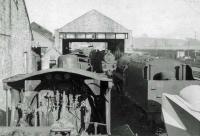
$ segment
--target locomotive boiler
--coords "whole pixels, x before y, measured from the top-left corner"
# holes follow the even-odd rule
[[[135,104],[138,110],[133,111],[139,114],[144,114],[145,118],[150,122],[151,126],[155,126],[158,124],[162,124],[161,115],[161,103],[162,93],[178,94],[180,90],[189,85],[193,84],[200,84],[198,80],[194,80],[191,67],[179,61],[170,59],[162,58],[157,58],[145,55],[131,54],[133,55],[126,55],[122,57],[118,60],[116,69],[113,73],[113,80],[115,88],[119,93],[118,97],[124,97],[130,101],[128,102]]]

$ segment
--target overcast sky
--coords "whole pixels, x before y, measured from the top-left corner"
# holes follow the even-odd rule
[[[34,21],[45,27],[54,33],[54,30],[59,28],[76,18],[89,11],[95,9],[116,21],[132,31],[134,36],[140,36],[145,34],[151,37],[177,38],[188,38],[186,37],[194,38],[196,33],[196,37],[200,40],[200,0],[25,0],[27,7],[29,15],[31,21]]]

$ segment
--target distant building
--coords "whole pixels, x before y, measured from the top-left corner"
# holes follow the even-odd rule
[[[121,52],[125,52],[131,48],[132,44],[132,31],[126,28],[118,23],[114,21],[110,18],[95,10],[92,10],[81,16],[69,23],[60,28],[55,31],[55,45],[58,50],[63,54],[67,54],[72,47],[71,46],[83,43],[88,43],[88,46],[92,45],[93,46],[99,46],[106,47],[114,53],[116,50],[120,50]]]
[[[36,63],[37,70],[39,70],[49,68],[50,58],[48,58],[51,56],[52,59],[52,56],[55,56],[56,59],[57,55],[56,51],[57,52],[54,47],[54,38],[52,33],[48,30],[42,26],[36,23],[37,22],[33,22],[32,21],[31,26],[33,33],[34,40],[33,45],[34,50],[37,52],[34,56],[37,61],[37,65]],[[50,52],[54,53],[51,55],[50,54]],[[52,52],[52,50],[53,50],[55,51]],[[46,56],[50,56],[48,57]]]
[[[141,37],[137,38],[134,38],[133,41],[133,49],[136,50],[143,51],[150,54],[151,55],[160,57],[175,58],[173,59],[182,58],[193,58],[195,59],[198,54],[197,52],[199,52],[200,48],[200,41],[199,41],[195,39],[185,39],[187,40],[179,39],[175,39],[159,38]]]
[[[42,57],[41,59],[42,61],[42,70],[51,68],[55,67],[58,62],[57,63],[58,58],[61,54],[58,50],[53,47],[49,47],[46,52]]]
[[[27,12],[26,5],[24,0],[0,0],[0,55],[1,53],[0,62],[0,96],[1,94],[0,101],[0,108],[4,110],[5,110],[5,91],[3,91],[2,79],[4,79],[17,74],[22,74],[34,71],[34,58],[31,56],[33,55],[32,46],[33,37],[32,32],[30,25],[29,17]]]
[[[41,47],[45,48],[52,47],[54,44],[54,38],[52,33],[48,30],[42,26],[36,23],[37,22],[32,22],[31,24],[31,28],[33,33],[34,39],[34,45],[32,46],[37,47]]]

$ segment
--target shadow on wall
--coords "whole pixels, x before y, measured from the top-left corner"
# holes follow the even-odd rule
[[[6,126],[6,112],[4,110],[0,109],[0,126]],[[9,119],[10,121],[11,110],[9,108]]]

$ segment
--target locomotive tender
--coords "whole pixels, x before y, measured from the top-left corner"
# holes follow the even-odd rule
[[[116,70],[113,73],[113,78],[114,84],[116,88],[121,94],[139,107],[145,114],[149,120],[155,124],[159,124],[162,122],[161,117],[161,103],[162,93],[178,94],[180,90],[189,85],[200,84],[200,82],[194,79],[192,74],[192,70],[190,66],[183,63],[179,61],[165,58],[157,58],[145,55],[133,54],[131,55],[126,55],[120,58],[118,61]]]

